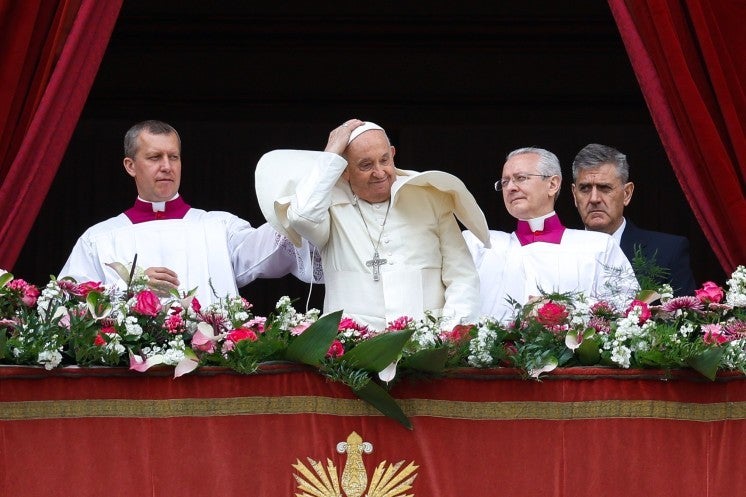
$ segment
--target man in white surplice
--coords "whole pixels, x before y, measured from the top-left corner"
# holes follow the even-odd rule
[[[400,316],[422,319],[426,311],[443,318],[441,323],[444,328],[460,322],[472,322],[478,317],[479,283],[474,265],[460,232],[456,217],[489,244],[486,220],[473,197],[458,178],[440,171],[416,172],[397,169],[394,164],[395,149],[382,128],[373,123],[352,119],[331,131],[325,151],[275,150],[262,157],[257,167],[256,180],[257,196],[265,217],[298,244],[302,236],[320,249],[326,286],[324,312],[343,310],[344,314],[378,331]]]
[[[74,277],[78,282],[96,281],[125,288],[125,283],[108,264],[118,262],[130,266],[137,255],[137,266],[145,269],[150,285],[164,295],[169,289],[191,290],[197,287],[197,297],[201,304],[209,304],[226,297],[238,295],[238,289],[257,278],[280,277],[291,273],[306,282],[322,278],[320,264],[313,265],[308,244],[297,250],[290,241],[267,224],[254,228],[246,221],[228,212],[199,210],[190,207],[178,193],[181,175],[181,143],[177,130],[162,121],[143,121],[129,129],[124,138],[124,169],[135,180],[138,196],[133,207],[121,214],[90,227],[77,241],[59,277]]]
[[[513,317],[514,309],[510,299],[522,305],[540,294],[581,292],[592,300],[607,300],[618,308],[624,306],[633,299],[638,287],[631,265],[619,247],[610,236],[604,233],[566,229],[554,211],[562,180],[560,164],[555,154],[541,148],[522,148],[509,153],[500,178],[495,185],[496,190],[501,191],[507,211],[518,220],[516,230],[513,234],[490,230],[491,249],[487,247],[473,234],[465,230],[464,235],[479,273],[481,285],[481,314],[507,322]]]

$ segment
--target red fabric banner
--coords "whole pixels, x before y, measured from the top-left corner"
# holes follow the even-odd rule
[[[205,369],[194,375],[172,379],[168,372],[139,374],[120,369],[66,368],[49,372],[36,368],[0,367],[0,495],[153,496],[302,496],[297,484],[320,471],[331,481],[339,481],[351,456],[336,450],[355,431],[373,450],[361,456],[367,486],[375,480],[376,468],[404,462],[394,473],[409,469],[415,477],[405,496],[620,496],[744,495],[746,476],[740,469],[740,444],[746,425],[746,378],[728,374],[711,383],[692,374],[577,368],[556,371],[541,382],[522,380],[514,370],[466,370],[442,380],[405,380],[391,390],[415,426],[411,432],[354,397],[345,386],[330,382],[307,368],[279,364],[247,377],[223,370]],[[317,470],[308,458],[321,463]]]

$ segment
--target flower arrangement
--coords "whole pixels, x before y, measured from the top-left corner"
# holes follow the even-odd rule
[[[727,282],[727,290],[709,281],[692,296],[673,297],[669,286],[658,288],[653,298],[636,299],[625,309],[617,309],[607,302],[590,302],[579,294],[547,294],[517,308],[512,320],[506,323],[487,317],[443,331],[441,320],[427,314],[421,321],[404,316],[390,323],[385,330],[372,330],[337,312],[321,317],[319,311],[297,312],[290,297],[282,297],[268,317],[254,316],[251,303],[241,297],[228,297],[203,308],[193,292],[160,294],[148,286],[144,273],[118,265],[117,269],[129,284],[126,290],[89,282],[53,278],[41,289],[0,269],[0,364],[35,364],[48,369],[74,364],[81,366],[125,366],[141,372],[157,365],[173,367],[177,377],[203,366],[222,366],[245,374],[255,373],[262,362],[282,360],[308,364],[326,376],[349,386],[357,395],[408,427],[410,422],[387,392],[387,384],[407,374],[440,374],[456,367],[512,367],[524,372],[526,378],[537,378],[559,366],[596,365],[621,368],[692,368],[713,380],[719,370],[736,370],[746,373],[746,267],[739,266]]]

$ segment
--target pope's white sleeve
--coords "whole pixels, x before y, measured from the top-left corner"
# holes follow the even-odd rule
[[[329,209],[331,205],[332,190],[348,163],[341,156],[331,153],[323,153],[308,174],[298,185],[287,214],[290,226],[300,235],[318,247],[324,247],[328,240],[330,229],[330,220]]]
[[[323,276],[319,259],[315,256],[315,252],[305,239],[301,247],[297,248],[284,236],[267,223],[255,228],[245,221],[235,216],[230,216],[227,229],[229,248],[232,260],[237,286],[241,287],[258,278],[277,278],[292,274],[304,282],[321,281]]]
[[[439,222],[440,246],[442,257],[442,280],[445,287],[445,303],[443,311],[444,320],[442,324],[444,329],[460,323],[473,323],[477,320],[480,306],[479,285],[479,278],[472,257],[456,220],[451,211],[441,214]]]

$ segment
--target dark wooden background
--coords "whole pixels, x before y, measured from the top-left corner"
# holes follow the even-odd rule
[[[591,141],[615,146],[628,155],[636,191],[627,213],[639,226],[688,236],[697,281],[713,280],[723,285],[726,279],[685,199],[660,142],[607,5],[599,0],[466,2],[265,2],[178,0],[125,0],[122,12],[82,116],[44,206],[14,270],[15,275],[40,284],[60,270],[77,237],[90,225],[120,212],[131,204],[137,192],[122,166],[122,138],[129,125],[144,119],[163,119],[178,128],[183,140],[182,195],[197,208],[231,211],[257,225],[263,222],[256,200],[252,173],[261,154],[276,148],[323,149],[329,130],[352,116],[384,125],[397,148],[397,166],[413,170],[442,169],[458,175],[476,195],[492,228],[510,231],[515,225],[492,187],[508,150],[531,145],[554,150],[562,162],[565,181],[557,210],[569,228],[582,226],[570,195],[571,161],[578,150]],[[241,291],[263,315],[283,293],[305,300],[307,286],[290,277],[254,283]],[[324,290],[315,287],[311,303],[320,306]]]

